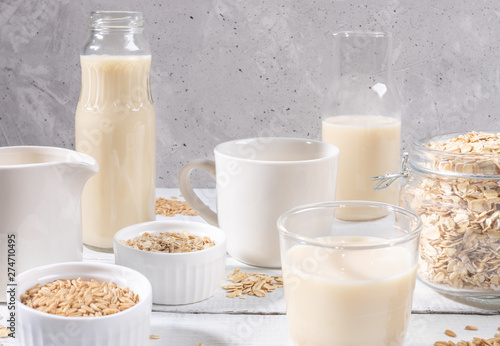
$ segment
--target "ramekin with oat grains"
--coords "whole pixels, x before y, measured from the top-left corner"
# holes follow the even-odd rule
[[[139,272],[123,266],[101,263],[67,262],[38,267],[22,273],[16,279],[16,316],[18,324],[16,335],[21,345],[28,346],[48,345],[97,346],[133,346],[142,345],[147,342],[151,325],[152,291],[151,285],[147,278]]]

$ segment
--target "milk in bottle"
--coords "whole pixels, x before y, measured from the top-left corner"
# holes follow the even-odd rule
[[[398,93],[392,82],[391,67],[392,37],[390,33],[378,32],[346,32],[334,33],[334,66],[332,83],[326,95],[323,107],[322,140],[339,147],[339,165],[336,200],[362,200],[398,204],[398,185],[394,184],[386,189],[375,191],[376,181],[370,180],[373,177],[398,171],[400,159],[401,115]],[[381,210],[357,208],[354,215],[351,209],[340,210],[337,216],[349,220],[366,220],[380,217],[384,215]]]
[[[91,33],[81,56],[82,86],[76,113],[75,130],[75,142],[76,150],[93,156],[99,163],[99,172],[89,180],[83,192],[82,204],[83,243],[94,250],[112,251],[112,241],[114,233],[120,229],[132,224],[154,220],[155,216],[155,116],[150,87],[150,75],[151,57],[149,47],[142,34],[142,14],[137,12],[115,12],[101,11],[91,13],[90,26]]]

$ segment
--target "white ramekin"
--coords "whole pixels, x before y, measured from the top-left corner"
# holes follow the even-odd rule
[[[114,250],[116,263],[136,270],[144,274],[151,282],[153,289],[153,303],[158,304],[173,305],[188,304],[204,300],[214,295],[219,287],[225,271],[226,249],[226,237],[224,232],[218,228],[204,223],[187,221],[169,220],[165,221],[155,221],[138,224],[127,227],[116,233],[114,237]],[[163,253],[143,251],[124,245],[120,241],[134,238],[146,232],[151,233],[156,233],[172,231],[179,232],[184,230],[196,235],[206,235],[214,241],[215,246],[199,251],[184,253]]]
[[[150,333],[152,300],[152,288],[147,278],[140,273],[129,268],[112,264],[75,262],[68,262],[39,267],[24,272],[17,277],[16,298],[16,312],[18,324],[16,334],[20,345],[27,346],[54,345],[89,346],[129,346],[144,345],[147,341]],[[20,295],[39,283],[43,284],[60,279],[78,279],[84,280],[111,281],[120,286],[130,288],[134,293],[139,295],[139,303],[128,309],[115,314],[99,317],[64,317],[38,311],[25,305],[20,302]]]

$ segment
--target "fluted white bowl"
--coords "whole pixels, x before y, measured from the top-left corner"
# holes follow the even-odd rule
[[[151,321],[152,297],[152,288],[147,278],[139,272],[126,267],[110,264],[101,263],[67,262],[38,267],[22,273],[16,279],[16,312],[18,324],[16,335],[21,345],[26,346],[52,345],[92,346],[131,346],[144,345],[149,337]],[[64,280],[79,278],[83,280],[111,281],[120,286],[130,288],[134,293],[139,295],[139,302],[131,308],[112,315],[97,317],[65,317],[38,311],[21,303],[19,296],[39,283],[44,284],[60,279]]]
[[[226,237],[224,232],[218,228],[201,222],[167,220],[141,223],[127,227],[117,232],[114,237],[114,250],[116,263],[136,270],[144,274],[151,282],[153,289],[153,303],[157,304],[172,305],[190,304],[207,299],[214,295],[219,287],[225,271],[226,249]],[[152,234],[171,231],[180,232],[184,230],[196,235],[208,236],[216,245],[203,250],[186,253],[162,253],[139,250],[122,244],[120,240],[132,239],[147,232]]]

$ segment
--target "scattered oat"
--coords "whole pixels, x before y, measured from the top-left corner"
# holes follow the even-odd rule
[[[150,339],[160,339],[160,336],[158,335],[150,335]]]
[[[215,246],[214,242],[207,236],[200,236],[194,235],[186,231],[180,232],[170,232],[154,233],[152,234],[147,232],[135,238],[126,240],[120,240],[121,243],[125,245],[136,249],[153,252],[174,253],[181,253],[199,251]]]
[[[467,330],[477,331],[478,329],[478,327],[469,325],[468,325],[464,328]]]
[[[26,305],[39,311],[63,316],[74,317],[94,317],[110,315],[123,311],[133,306],[139,302],[139,297],[128,288],[118,286],[112,282],[104,282],[100,283],[94,280],[88,281],[82,280],[80,278],[71,280],[57,280],[44,285],[38,284],[21,295],[21,302]]]
[[[434,343],[434,346],[499,346],[500,344],[500,335],[496,334],[495,337],[487,339],[476,337],[475,337],[470,341],[462,340],[455,343],[451,341],[438,341]]]
[[[407,187],[404,192],[404,197],[409,203],[408,207],[415,210],[421,218],[424,225],[420,243],[419,277],[435,285],[467,290],[500,291],[500,181],[494,179],[466,177],[462,174],[481,174],[486,176],[500,173],[500,134],[471,132],[445,141],[428,143],[428,147],[438,152],[429,156],[427,167],[437,173],[428,176]],[[463,176],[450,175],[458,173]]]
[[[493,338],[483,339],[485,338],[474,337],[472,341],[468,341],[462,340],[455,343],[452,341],[436,341],[433,346],[500,346],[500,333],[496,333]],[[447,329],[445,332],[445,334],[451,337],[456,337],[456,333],[452,331]],[[476,331],[479,329],[474,326],[469,325],[464,328],[467,330],[471,330]],[[500,330],[500,327],[497,329]]]
[[[452,337],[456,337],[457,335],[456,333],[448,329],[446,329],[445,332],[446,335]]]
[[[265,297],[267,293],[274,291],[277,288],[283,287],[283,280],[281,275],[276,276],[272,276],[265,274],[243,272],[236,268],[227,278],[234,284],[225,285],[221,287],[228,292],[227,297],[231,298],[238,297],[242,299],[247,299],[242,295],[251,295],[259,297]]]
[[[5,338],[9,337],[10,333],[11,333],[10,329],[9,329],[4,326],[0,324],[0,338]]]
[[[156,214],[172,217],[176,214],[188,215],[189,216],[194,216],[198,215],[189,205],[187,202],[183,201],[175,200],[177,198],[171,197],[172,201],[164,198],[156,198],[156,204],[155,208],[156,210]]]

